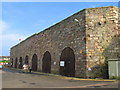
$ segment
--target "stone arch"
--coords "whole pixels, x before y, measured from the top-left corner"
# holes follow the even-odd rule
[[[25,60],[25,64],[28,64],[29,60],[27,55],[26,54]]]
[[[36,54],[34,54],[32,58],[32,69],[33,71],[37,71],[37,66],[38,58]]]
[[[19,62],[19,69],[22,69],[22,65],[23,65],[22,61],[22,57],[20,57]]]
[[[11,63],[11,67],[13,67],[13,59],[12,57]]]
[[[42,63],[42,72],[49,73],[51,73],[51,55],[49,51],[46,51],[43,56]]]
[[[60,57],[60,75],[72,77],[76,76],[75,75],[75,55],[73,49],[69,48],[71,47],[67,47],[64,49],[63,50]]]
[[[18,61],[16,56],[15,62],[15,66],[13,67],[17,68]]]

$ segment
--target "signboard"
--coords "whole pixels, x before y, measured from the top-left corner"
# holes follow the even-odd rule
[[[60,66],[64,66],[64,61],[60,61]]]

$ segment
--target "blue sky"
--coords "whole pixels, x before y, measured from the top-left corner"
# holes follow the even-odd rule
[[[0,29],[2,33],[2,38],[0,35],[0,39],[2,39],[2,52],[0,55],[6,56],[10,55],[10,48],[20,42],[19,39],[23,40],[28,37],[35,33],[39,32],[47,28],[60,21],[77,12],[85,8],[90,8],[106,6],[117,6],[118,8],[118,3],[116,2],[2,2],[2,19],[0,19]]]

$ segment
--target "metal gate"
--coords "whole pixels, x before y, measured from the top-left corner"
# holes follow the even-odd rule
[[[49,52],[47,50],[44,54],[42,62],[42,72],[49,73],[51,72],[51,56]]]
[[[60,74],[64,76],[74,77],[75,75],[75,57],[74,52],[70,47],[66,47],[68,48],[65,48],[62,52],[60,59]]]
[[[37,63],[38,59],[36,54],[34,54],[32,58],[32,69],[33,71],[37,71]]]

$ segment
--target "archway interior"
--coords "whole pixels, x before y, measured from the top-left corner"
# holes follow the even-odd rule
[[[15,62],[15,68],[17,68],[17,63],[18,61],[16,57]]]
[[[29,65],[28,64],[28,56],[26,56],[25,59],[25,64]]]
[[[22,69],[22,57],[20,57],[19,62],[19,69]]]
[[[13,67],[13,59],[12,57],[11,63],[11,67]]]
[[[60,59],[60,74],[64,76],[74,77],[75,75],[75,57],[74,52],[70,47],[66,47],[68,48],[65,48],[62,52]]]
[[[37,63],[38,59],[36,54],[34,54],[32,58],[32,69],[33,71],[37,71]]]
[[[49,73],[51,72],[51,56],[49,52],[47,50],[44,54],[42,62],[42,72]]]

